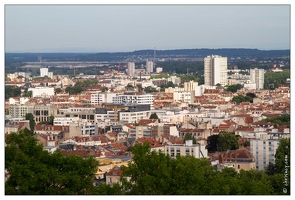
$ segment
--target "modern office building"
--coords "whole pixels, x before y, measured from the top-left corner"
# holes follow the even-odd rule
[[[213,86],[219,83],[220,84],[223,86],[227,85],[227,57],[223,57],[216,55],[211,55],[213,56],[208,56],[204,58],[204,81],[205,85],[212,86]]]
[[[135,72],[135,63],[133,62],[128,62],[128,75],[130,76],[134,76]]]
[[[260,69],[254,68],[256,69],[250,69],[250,80],[251,82],[256,84],[256,89],[263,89],[264,85],[264,69]]]

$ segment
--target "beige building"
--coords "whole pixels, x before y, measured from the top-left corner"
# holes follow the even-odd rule
[[[249,150],[245,148],[241,148],[241,149],[234,150],[230,150],[225,152],[220,152],[220,158],[219,160],[222,167],[230,167],[234,168],[237,172],[240,172],[240,170],[244,170],[247,171],[253,169],[255,169],[255,159],[253,155],[252,156]]]
[[[193,144],[193,141],[191,140],[186,140],[185,144],[179,145],[166,145],[165,148],[164,153],[171,156],[171,158],[176,158],[176,156],[185,156],[189,155],[194,157],[197,158],[207,158],[208,156],[208,152],[204,145],[198,144]]]

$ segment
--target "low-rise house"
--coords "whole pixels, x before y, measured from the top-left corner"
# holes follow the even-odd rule
[[[249,148],[243,148],[245,147],[235,150],[231,150],[224,152],[220,152],[220,158],[219,160],[220,164],[226,167],[226,166],[230,166],[232,167],[238,172],[242,169],[247,171],[248,170],[255,169],[255,159],[253,155],[251,155]]]

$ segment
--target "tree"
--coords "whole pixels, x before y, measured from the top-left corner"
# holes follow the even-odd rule
[[[136,143],[132,149],[133,157],[133,161],[128,163],[128,167],[121,166],[123,173],[121,178],[123,191],[127,194],[145,195],[158,194],[171,194],[170,182],[172,181],[171,172],[169,167],[171,163],[171,158],[167,155],[161,152],[150,151],[150,147],[149,143],[140,144]],[[131,179],[129,181],[124,177],[130,177]]]
[[[62,89],[60,88],[56,88],[55,92],[58,93],[62,92]]]
[[[219,133],[219,136],[217,140],[217,147],[218,151],[234,150],[238,148],[239,147],[238,142],[238,138],[233,134],[229,132],[223,131]]]
[[[35,126],[36,125],[33,114],[31,113],[27,113],[25,117],[26,120],[29,120],[30,129],[32,133],[33,134],[34,134]]]
[[[275,169],[277,173],[287,174],[290,175],[290,138],[282,138],[280,141],[280,142],[275,154]]]
[[[196,144],[196,140],[192,135],[192,133],[186,133],[183,139],[184,143],[185,143],[186,140],[193,140],[193,144]]]
[[[159,91],[154,88],[155,87],[147,86],[149,87],[145,87],[144,90],[146,93],[158,92]]]
[[[19,97],[21,94],[21,88],[17,87],[15,88],[5,87],[5,99],[8,99],[12,97]]]
[[[233,97],[232,100],[233,101],[237,103],[238,104],[240,104],[242,102],[248,102],[253,103],[253,98],[249,96],[238,95],[238,96]]]
[[[159,119],[156,113],[153,113],[151,114],[149,119]]]
[[[210,154],[211,153],[218,151],[217,150],[217,143],[219,135],[212,135],[207,138],[207,143],[206,148]]]
[[[233,84],[235,85],[231,85],[227,86],[225,90],[229,92],[233,92],[234,93],[241,89],[242,88],[244,87],[240,84]]]
[[[250,141],[248,140],[246,140],[243,144],[244,147],[250,146]]]
[[[25,93],[21,96],[24,97],[31,97],[32,95],[32,91],[29,91]]]
[[[26,136],[22,131],[18,134],[14,133],[9,134],[6,138],[5,157],[5,168],[11,175],[5,183],[5,194],[10,195],[73,195],[92,194],[94,189],[93,182],[94,175],[98,164],[94,157],[85,157],[83,158],[78,156],[72,155],[65,156],[58,150],[52,154],[44,150],[42,145],[38,144],[36,138],[32,136]]]

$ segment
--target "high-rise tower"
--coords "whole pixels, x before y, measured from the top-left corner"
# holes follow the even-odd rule
[[[211,55],[213,56],[208,56],[204,58],[204,84],[210,86],[214,86],[219,83],[220,84],[223,86],[227,85],[227,57],[223,57],[216,55]]]

